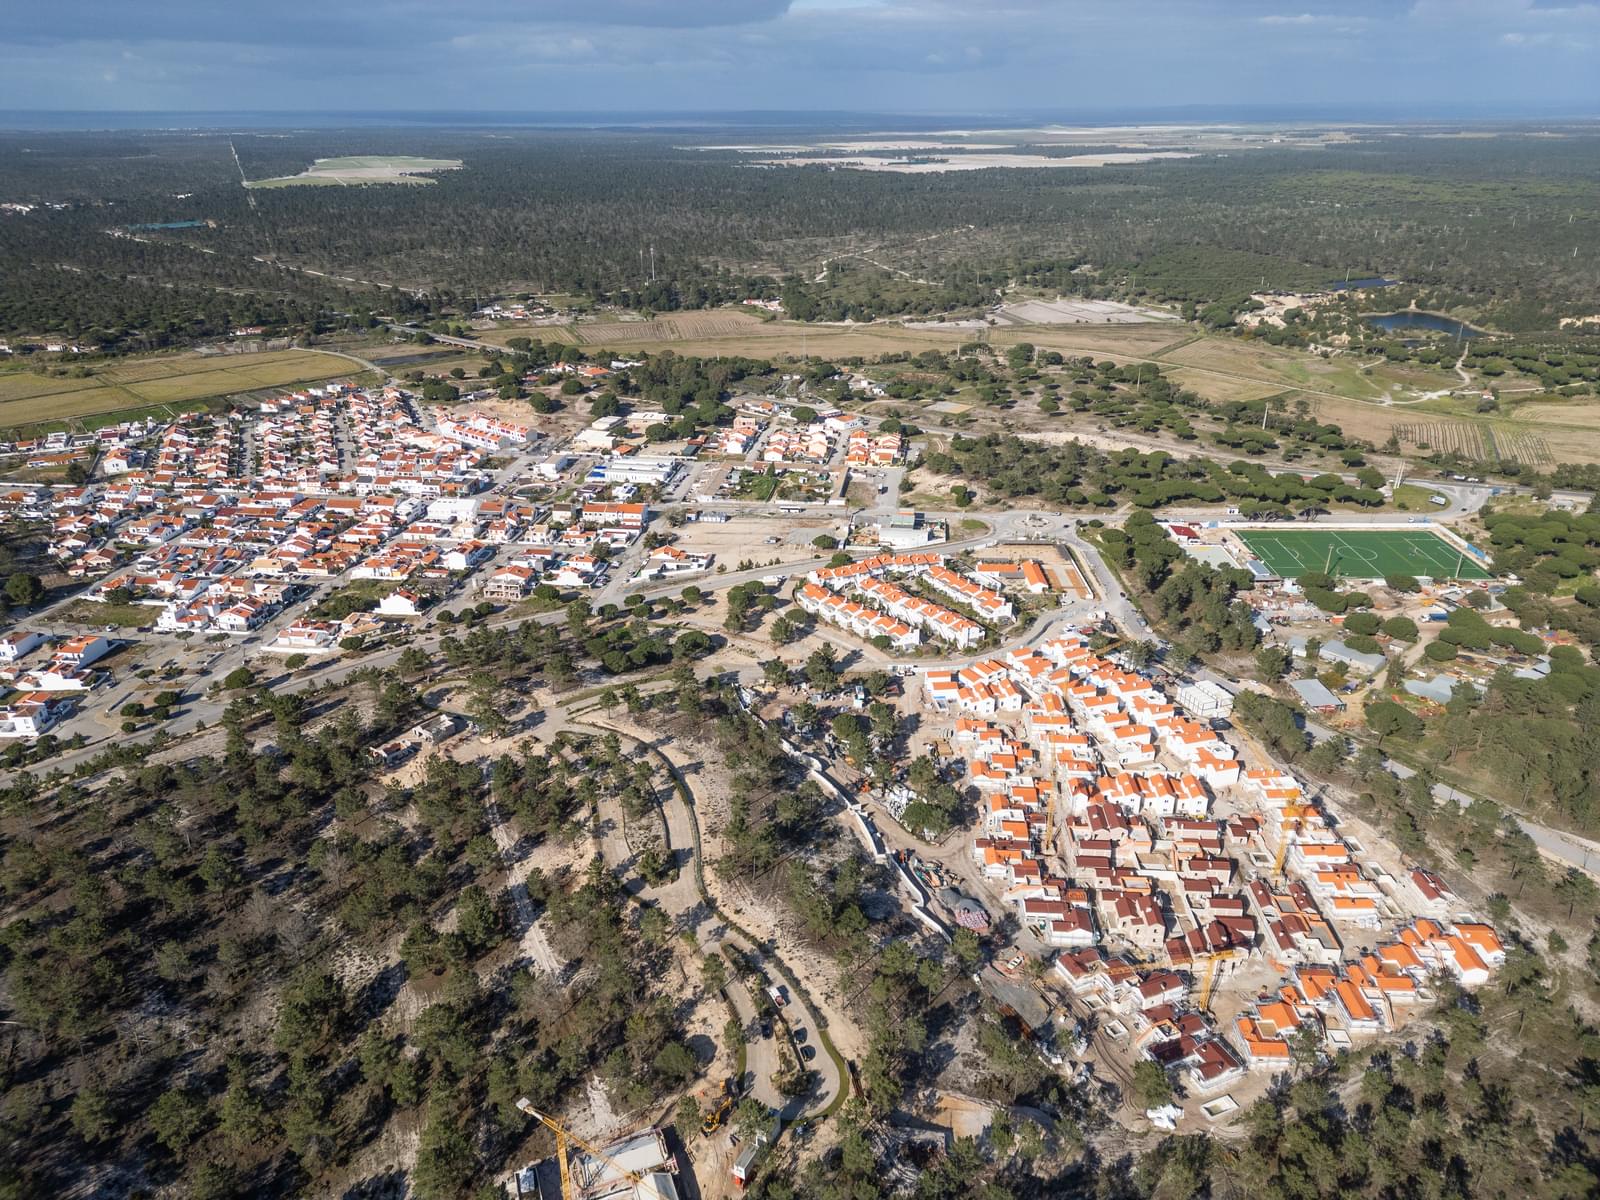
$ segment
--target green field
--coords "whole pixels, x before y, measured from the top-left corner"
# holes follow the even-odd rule
[[[0,429],[36,430],[42,427],[64,427],[76,421],[101,425],[124,419],[122,413],[140,413],[166,406],[192,406],[195,402],[231,394],[360,374],[360,369],[348,360],[314,351],[290,350],[252,354],[220,355],[177,354],[125,359],[92,366],[87,377],[45,376],[20,368],[0,370]]]
[[[1236,531],[1251,553],[1282,578],[1291,579],[1310,572],[1325,572],[1332,575],[1363,579],[1397,575],[1425,576],[1440,579],[1487,579],[1490,575],[1468,556],[1434,533],[1424,530],[1396,530],[1324,531],[1300,530],[1270,531]]]

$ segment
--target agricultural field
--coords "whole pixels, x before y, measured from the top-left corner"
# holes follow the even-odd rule
[[[1240,530],[1235,533],[1252,553],[1282,578],[1294,578],[1309,572],[1325,572],[1337,577],[1369,579],[1393,574],[1458,579],[1486,579],[1490,575],[1463,552],[1434,533],[1426,530],[1369,529],[1365,530]]]
[[[557,324],[543,325],[526,322],[507,322],[481,329],[473,329],[468,336],[473,339],[504,346],[513,338],[524,337],[534,341],[572,345],[578,344],[580,339],[573,324]]]
[[[319,159],[299,174],[246,182],[247,188],[273,188],[293,186],[348,186],[378,183],[431,184],[436,181],[421,176],[423,172],[458,169],[463,165],[460,159],[433,159],[400,155],[354,156]]]
[[[1519,404],[1502,395],[1501,405],[1513,404],[1510,413],[1478,414],[1472,402],[1447,397],[1412,405],[1374,406],[1316,396],[1313,408],[1318,419],[1340,425],[1350,435],[1382,446],[1393,435],[1407,451],[1451,451],[1480,459],[1502,459],[1540,468],[1554,462],[1600,463],[1600,403],[1586,397],[1567,401],[1536,400]]]
[[[265,388],[317,381],[357,373],[350,361],[312,351],[293,350],[247,355],[172,355],[120,361],[93,367],[91,376],[76,379],[42,376],[21,369],[0,373],[0,429],[23,429],[44,423],[71,422],[164,405],[180,405],[199,400]],[[103,418],[95,424],[111,423]]]
[[[1442,452],[1473,460],[1514,462],[1533,467],[1549,466],[1556,461],[1542,432],[1504,422],[1415,421],[1395,424],[1394,434],[1404,446],[1423,452]]]
[[[769,329],[781,337],[782,325],[767,323],[750,313],[723,309],[678,313],[638,322],[586,323],[572,327],[575,333],[585,345],[607,344],[624,341],[632,342],[671,341],[759,334]]]

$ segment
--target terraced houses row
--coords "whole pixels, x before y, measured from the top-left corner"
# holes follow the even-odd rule
[[[974,610],[997,622],[1014,620],[1014,608],[1002,593],[983,588],[945,565],[944,556],[933,551],[875,556],[836,567],[812,570],[796,596],[803,610],[864,637],[888,636],[894,648],[909,648],[920,644],[923,634],[958,648],[968,648],[981,642],[988,632],[981,623],[907,590],[893,580],[912,576],[973,606]]]

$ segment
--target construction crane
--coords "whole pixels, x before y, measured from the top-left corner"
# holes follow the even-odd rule
[[[1198,1008],[1204,1011],[1209,1011],[1209,1004],[1215,985],[1217,965],[1220,961],[1230,960],[1236,957],[1236,951],[1230,949],[1221,951],[1210,952],[1205,955],[1206,962]]]
[[[599,1162],[605,1163],[636,1187],[644,1180],[640,1174],[626,1169],[595,1146],[570,1131],[554,1118],[536,1109],[529,1098],[523,1097],[516,1100],[516,1107],[525,1114],[537,1120],[551,1130],[555,1137],[557,1146],[557,1156],[563,1200],[576,1200],[576,1193],[572,1185],[568,1148],[569,1143],[575,1143],[585,1152]]]
[[[1281,881],[1283,876],[1283,867],[1287,850],[1289,845],[1289,835],[1287,830],[1280,831],[1279,845],[1276,854],[1271,878],[1276,882]]]

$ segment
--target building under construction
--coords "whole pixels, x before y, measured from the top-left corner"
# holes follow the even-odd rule
[[[677,1176],[678,1164],[661,1131],[650,1127],[598,1148],[598,1155],[572,1146],[569,1157],[570,1193],[563,1198],[559,1166],[553,1159],[533,1164],[519,1172],[515,1179],[518,1197],[542,1200],[680,1200]]]

